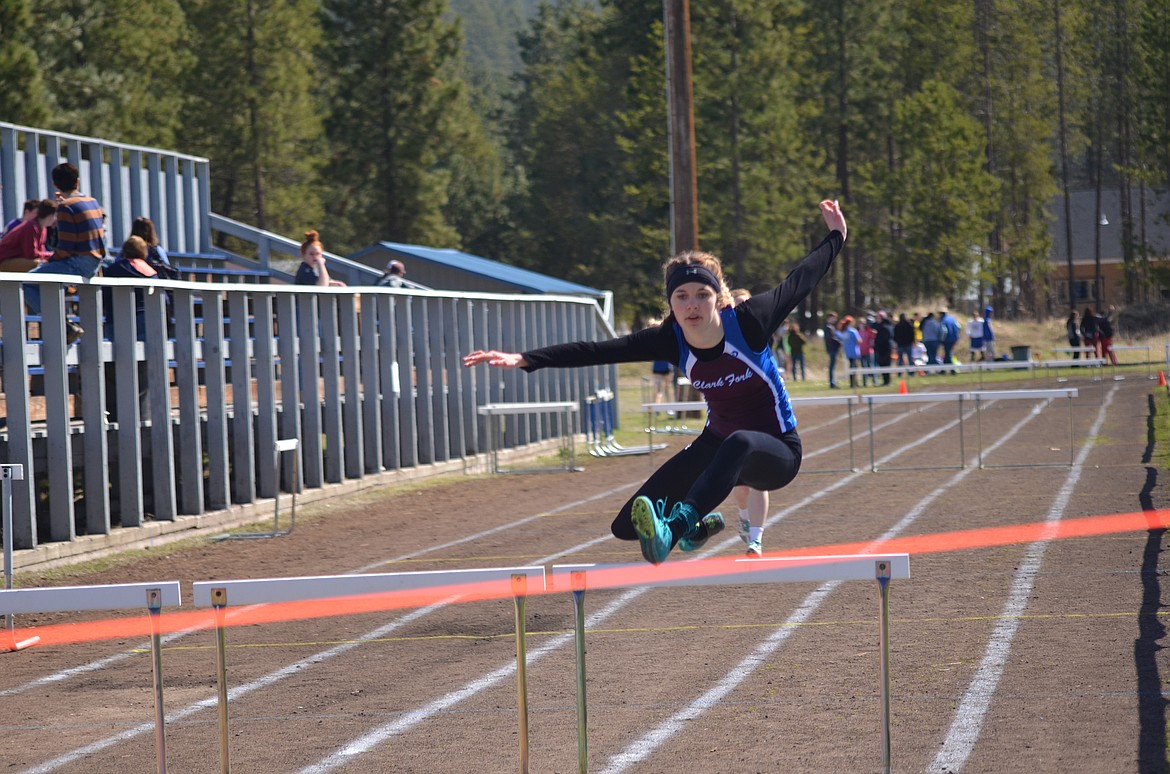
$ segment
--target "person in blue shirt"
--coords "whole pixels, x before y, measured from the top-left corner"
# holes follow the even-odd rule
[[[986,306],[983,312],[983,348],[985,360],[992,361],[996,361],[995,337],[991,322],[993,311],[992,306]]]
[[[612,534],[623,540],[639,540],[642,556],[652,564],[662,564],[676,545],[684,551],[697,549],[725,526],[722,515],[711,511],[729,496],[736,484],[771,492],[789,485],[799,470],[802,453],[795,415],[771,346],[772,335],[829,271],[846,238],[846,222],[836,201],[821,201],[820,210],[830,233],[778,286],[733,306],[718,258],[706,253],[688,251],[671,258],[664,267],[665,291],[671,312],[662,324],[603,342],[580,341],[519,353],[476,350],[463,357],[464,366],[483,364],[531,371],[545,367],[577,367],[614,363],[665,360],[680,368],[708,404],[708,421],[701,435],[657,469],[618,513],[611,525]]]
[[[954,316],[949,313],[947,309],[939,309],[940,334],[943,351],[942,363],[946,365],[953,365],[953,352],[961,334],[962,329]]]
[[[854,370],[861,366],[861,335],[855,324],[855,320],[851,315],[847,315],[839,321],[835,335],[842,346],[850,369],[849,377],[850,387],[852,388],[857,386]]]

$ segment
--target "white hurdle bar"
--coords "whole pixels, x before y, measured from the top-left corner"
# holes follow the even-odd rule
[[[526,660],[524,638],[524,602],[530,583],[536,583],[542,591],[545,584],[545,569],[541,566],[394,573],[197,582],[193,586],[194,604],[198,607],[213,607],[216,617],[219,727],[221,774],[230,774],[230,761],[226,651],[226,609],[229,604],[239,606],[308,601],[449,587],[453,596],[458,597],[458,586],[510,580],[516,612],[518,707],[520,722],[520,752],[523,770],[527,772],[528,750],[528,726]]]
[[[1073,410],[1072,399],[1078,396],[1078,390],[1074,388],[1062,388],[1058,389],[1024,390],[982,391],[970,392],[969,396],[975,401],[976,409],[978,445],[978,464],[980,468],[1035,467],[1063,467],[1064,463],[1041,463],[986,465],[983,460],[982,430],[981,426],[982,404],[988,401],[1013,400],[1019,399],[1030,400],[1052,400],[1063,397],[1067,400],[1069,419],[1069,460],[1067,464],[1070,468],[1075,463]]]
[[[843,581],[875,579],[879,586],[879,628],[882,773],[889,774],[891,770],[889,673],[888,599],[889,581],[894,578],[906,579],[910,577],[908,554],[860,555],[741,559],[731,563],[732,570],[690,575],[683,574],[697,563],[679,562],[662,566],[667,572],[662,580],[647,579],[645,564],[607,565],[585,564],[553,566],[550,581],[553,587],[571,589],[574,598],[577,663],[578,751],[580,774],[587,772],[587,730],[585,690],[583,594],[586,589],[661,586],[737,585],[766,583]],[[629,580],[631,576],[638,579],[636,583]]]
[[[163,606],[181,606],[179,581],[172,582],[14,589],[0,590],[0,609],[6,616],[18,613],[38,613],[136,609],[145,606],[149,613],[151,632],[152,671],[155,707],[155,735],[158,773],[166,774],[166,760],[165,721],[162,682],[160,613]]]

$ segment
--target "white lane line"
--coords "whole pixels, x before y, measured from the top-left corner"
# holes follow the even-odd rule
[[[958,707],[947,735],[928,772],[958,772],[963,769],[977,742],[992,700],[1007,664],[1015,634],[1034,587],[1036,577],[1051,539],[1041,538],[1028,546],[1024,559],[1016,571],[1007,601],[989,641],[981,662]],[[1117,390],[1115,385],[1103,401],[1097,418],[1088,434],[1088,438],[1046,517],[1046,524],[1052,529],[1059,522],[1081,476],[1083,466],[1104,421],[1106,412]]]
[[[723,698],[746,681],[767,658],[782,646],[796,629],[796,625],[806,621],[842,582],[832,581],[821,585],[807,596],[785,622],[755,648],[753,652],[727,673],[719,682],[684,709],[679,711],[608,760],[601,774],[617,774],[642,761],[677,734],[684,732],[687,723],[721,702]],[[959,483],[976,468],[977,460],[973,458],[971,466],[956,472],[945,482],[924,497],[892,527],[863,551],[880,550],[881,543],[899,535],[915,522],[936,499]],[[1045,404],[1036,406],[1001,438],[984,451],[990,452],[1005,443],[1041,413]],[[785,511],[769,519],[768,523],[781,520]],[[896,453],[885,456],[882,462],[894,457]]]
[[[515,672],[515,663],[509,663],[481,678],[474,680],[419,709],[370,731],[314,764],[300,770],[299,774],[322,774],[353,762],[356,757],[372,750],[392,737],[408,730],[416,725],[494,685]],[[595,628],[637,598],[650,589],[642,588],[628,591],[588,618],[587,628]],[[856,472],[842,477],[835,482],[782,511],[769,521],[776,521],[822,498],[862,476],[863,472]],[[546,654],[571,642],[572,635],[562,635],[527,653],[526,664],[534,664]],[[954,428],[960,420],[952,421],[892,452],[881,460],[886,461],[909,449],[916,447],[922,442]],[[723,546],[738,542],[737,536],[724,541]],[[719,549],[709,548],[698,556],[716,553]],[[902,417],[896,417],[890,423],[899,421]]]

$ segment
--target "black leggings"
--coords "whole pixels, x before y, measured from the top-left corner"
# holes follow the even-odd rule
[[[791,430],[779,437],[756,431],[735,431],[724,440],[705,430],[696,440],[664,463],[623,507],[612,523],[611,530],[615,537],[625,540],[638,539],[631,522],[631,504],[637,496],[646,496],[652,500],[665,499],[667,514],[677,501],[690,502],[700,514],[707,514],[726,499],[736,485],[745,485],[763,491],[780,489],[790,483],[798,473],[802,458],[801,442],[796,431]]]

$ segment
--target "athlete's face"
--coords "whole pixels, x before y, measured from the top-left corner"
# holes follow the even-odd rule
[[[717,297],[713,288],[703,283],[692,282],[680,285],[671,295],[670,302],[672,312],[685,333],[701,336],[721,327],[716,303]]]

